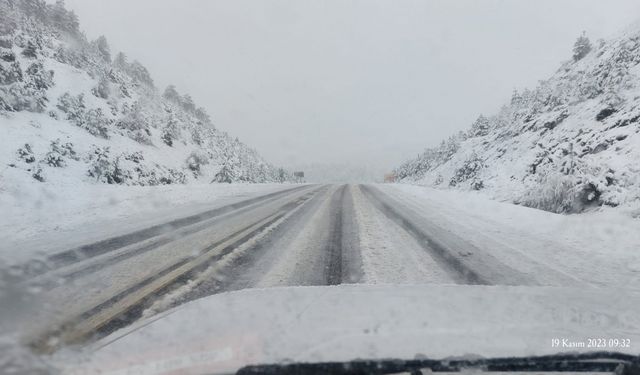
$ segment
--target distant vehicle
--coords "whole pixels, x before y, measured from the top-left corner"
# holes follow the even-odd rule
[[[396,181],[396,177],[394,173],[388,173],[384,175],[384,182],[387,183],[392,183]]]

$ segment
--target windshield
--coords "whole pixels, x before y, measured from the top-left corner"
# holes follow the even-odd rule
[[[634,0],[593,1],[409,0],[264,0],[179,1],[175,0],[0,0],[0,367],[3,373],[233,373],[242,368],[250,372],[372,372],[377,365],[390,371],[455,370],[472,365],[484,368],[497,359],[604,353],[593,360],[616,364],[588,369],[610,371],[640,355],[640,23],[640,3]],[[559,369],[526,361],[495,366],[502,371]],[[440,360],[473,361],[453,366]]]

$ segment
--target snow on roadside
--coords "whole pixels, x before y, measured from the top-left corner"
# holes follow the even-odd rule
[[[229,203],[294,187],[288,184],[223,184],[136,186],[92,184],[35,184],[30,181],[20,181],[21,176],[17,174],[5,180],[12,183],[0,185],[0,233],[2,237],[0,244],[0,263],[13,264],[38,254],[58,251],[99,240],[197,213]],[[13,173],[12,169],[7,169],[4,174]]]
[[[617,209],[607,209],[575,215],[561,215],[492,200],[480,193],[449,190],[442,190],[404,184],[379,185],[383,190],[392,194],[420,212],[425,216],[476,245],[491,252],[500,259],[520,269],[525,269],[535,263],[580,279],[588,284],[638,288],[640,284],[640,221]]]

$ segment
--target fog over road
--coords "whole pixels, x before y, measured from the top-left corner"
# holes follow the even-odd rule
[[[574,285],[579,279],[538,261],[516,254],[501,258],[498,245],[482,248],[459,236],[437,218],[437,208],[431,209],[409,195],[387,185],[291,185],[273,193],[238,201],[166,223],[52,255],[47,262],[28,265],[25,279],[18,281],[40,289],[37,303],[51,308],[33,309],[29,320],[39,322],[30,331],[31,344],[41,351],[50,352],[62,344],[83,342],[101,336],[138,319],[200,297],[244,288],[313,285],[334,285],[344,283],[464,284],[507,285]]]

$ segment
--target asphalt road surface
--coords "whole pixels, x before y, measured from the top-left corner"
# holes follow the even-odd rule
[[[207,295],[246,288],[309,285],[333,285],[345,283],[394,283],[413,284],[436,283],[524,285],[566,285],[576,282],[568,276],[541,266],[534,272],[523,272],[493,255],[490,249],[478,248],[431,219],[407,197],[396,196],[379,185],[294,185],[284,190],[238,202],[159,225],[52,255],[46,260],[25,265],[23,276],[17,284],[39,290],[36,303],[43,308],[29,310],[31,326],[28,341],[38,351],[50,352],[65,344],[81,343],[99,337],[140,318]]]

